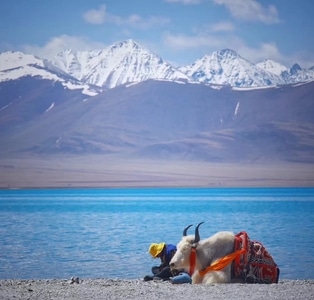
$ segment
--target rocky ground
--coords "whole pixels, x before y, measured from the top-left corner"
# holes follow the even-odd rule
[[[186,284],[174,285],[169,282],[157,281],[144,282],[143,280],[98,279],[59,280],[53,279],[51,280],[0,280],[0,298],[4,300],[9,299],[64,299],[72,300],[89,299],[134,299],[138,300],[143,299],[157,300],[166,299],[210,299],[220,300],[231,299],[276,299],[280,300],[285,299],[298,299],[307,300],[314,299],[314,280],[280,280],[278,284],[262,285],[264,284],[228,284],[196,285]]]

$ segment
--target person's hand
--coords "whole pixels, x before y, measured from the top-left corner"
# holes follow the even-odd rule
[[[180,274],[180,270],[172,269],[171,272],[173,276],[176,276]]]

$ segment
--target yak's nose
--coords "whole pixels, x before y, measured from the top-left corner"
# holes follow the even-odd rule
[[[170,263],[169,267],[170,265],[170,268],[174,268],[175,264],[174,263]]]

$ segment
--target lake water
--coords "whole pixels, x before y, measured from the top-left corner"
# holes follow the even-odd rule
[[[115,278],[130,279],[141,278],[150,272],[151,266],[159,264],[159,260],[153,260],[148,253],[148,248],[151,242],[164,242],[176,244],[181,238],[185,226],[205,222],[200,228],[201,239],[223,230],[229,230],[234,232],[247,231],[251,239],[261,241],[274,258],[281,270],[281,279],[314,279],[314,188],[224,189],[159,189],[80,189],[48,190],[0,190],[0,279],[18,278],[25,279],[48,279],[52,278],[65,279],[73,276],[83,278]],[[189,233],[194,234],[194,227]]]

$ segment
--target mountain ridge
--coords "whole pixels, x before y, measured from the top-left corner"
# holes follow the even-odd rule
[[[80,52],[69,50],[59,55],[60,65],[21,53],[0,53],[0,137],[1,141],[0,152],[1,156],[45,156],[56,159],[59,155],[71,156],[100,154],[117,156],[125,158],[173,159],[198,161],[251,163],[280,162],[314,163],[314,106],[313,99],[314,81],[310,80],[311,73],[306,73],[297,63],[289,69],[267,60],[262,67],[256,66],[229,48],[206,56],[183,72],[166,63],[159,57],[130,40],[97,52]],[[280,74],[297,82],[282,84],[277,83]],[[262,68],[272,68],[278,75],[271,75]],[[300,74],[309,81],[303,82],[296,81]],[[89,77],[92,83],[85,83]],[[200,80],[195,80],[196,73]],[[313,73],[314,68],[308,70]]]
[[[20,76],[29,75],[33,76],[37,75],[54,80],[62,81],[65,86],[81,88],[87,95],[90,86],[90,94],[96,94],[102,90],[116,87],[123,84],[140,82],[150,79],[225,85],[241,87],[259,87],[314,81],[314,68],[304,69],[293,66],[290,69],[276,62],[272,62],[272,65],[281,66],[282,71],[280,72],[271,66],[270,60],[255,64],[251,63],[231,49],[225,49],[203,56],[190,65],[175,67],[165,61],[159,56],[142,47],[131,39],[108,46],[103,50],[78,51],[71,49],[65,50],[57,54],[53,59],[47,60],[33,56],[33,60],[45,70],[45,75],[41,72],[33,72],[31,55],[20,52],[5,52],[0,54],[0,61],[2,66],[0,70],[0,81],[16,79]],[[63,76],[68,76],[71,84],[66,83]],[[15,70],[24,70],[24,74]],[[16,53],[16,58],[12,53]],[[24,55],[25,59],[20,58]]]
[[[8,92],[15,91],[15,97],[6,108],[1,101],[0,124],[3,129],[0,134],[1,141],[0,152],[2,157],[14,155],[16,157],[28,155],[58,157],[58,155],[83,155],[92,154],[113,155],[125,158],[174,159],[220,162],[260,162],[269,161],[314,163],[313,157],[314,149],[314,105],[312,98],[314,82],[263,89],[240,90],[225,86],[218,89],[212,86],[189,83],[149,80],[133,85],[125,85],[107,90],[95,96],[87,98],[77,91],[65,90],[61,84],[51,86],[48,81],[43,82],[37,78],[28,77],[20,80],[23,85],[21,90],[28,94],[21,95],[20,91],[13,87]],[[0,99],[7,99],[3,93],[4,83],[0,83]],[[35,96],[29,86],[37,86]]]
[[[235,86],[240,87],[278,85],[286,83],[281,78],[272,73],[253,64],[239,55],[234,50],[228,49],[225,49],[213,52],[211,55],[206,55],[192,64],[178,69],[189,75],[194,79],[201,82]]]

